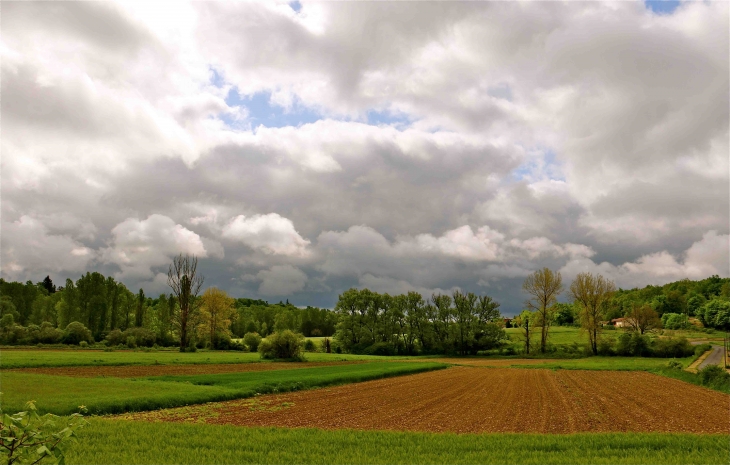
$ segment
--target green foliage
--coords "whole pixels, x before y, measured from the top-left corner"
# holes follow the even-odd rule
[[[717,365],[709,365],[699,371],[698,375],[701,381],[702,385],[716,389],[727,390],[730,388],[730,374],[724,368]]]
[[[661,317],[662,327],[666,329],[675,330],[688,328],[689,324],[687,316],[683,314],[673,313],[664,313]]]
[[[26,410],[10,415],[0,410],[0,445],[8,465],[17,464],[65,464],[64,448],[67,442],[76,439],[76,431],[87,424],[81,415],[76,413],[67,418],[62,418],[52,414],[38,415],[35,403],[31,401],[25,404]]]
[[[472,293],[455,292],[453,296],[434,294],[427,303],[419,293],[415,292],[394,296],[373,292],[367,289],[358,290],[353,288],[346,291],[339,296],[335,311],[339,317],[334,348],[353,353],[368,353],[427,354],[452,353],[471,354],[501,346],[507,335],[495,324],[502,321],[498,303],[488,296],[477,296]]]
[[[729,451],[726,435],[665,434],[653,433],[597,433],[564,435],[518,434],[467,434],[272,428],[255,428],[199,424],[138,422],[101,419],[92,419],[90,428],[85,429],[83,443],[72,444],[67,453],[67,463],[72,464],[195,464],[302,464],[348,463],[357,464],[562,464],[726,464]]]
[[[619,336],[616,347],[616,354],[623,356],[647,356],[651,354],[649,345],[650,343],[648,336],[642,335],[637,332],[632,332],[630,333],[624,333]]]
[[[260,344],[262,340],[262,338],[258,333],[254,332],[249,332],[244,335],[243,340],[244,343],[248,348],[250,352],[257,352]]]
[[[310,339],[306,339],[304,343],[304,350],[308,352],[313,352],[317,350],[317,346],[314,341]]]
[[[289,330],[285,330],[280,332],[276,332],[261,341],[258,350],[262,358],[267,359],[296,359],[301,360],[301,345],[303,336],[296,334]]]
[[[82,323],[76,321],[68,324],[63,334],[62,342],[66,344],[73,344],[78,345],[81,341],[85,341],[88,343],[93,343],[94,341],[90,330],[85,327]]]

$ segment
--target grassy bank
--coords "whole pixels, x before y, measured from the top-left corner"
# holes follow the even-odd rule
[[[721,435],[660,434],[632,433],[557,435],[510,434],[466,435],[338,430],[260,428],[170,423],[153,423],[92,419],[91,424],[80,433],[80,442],[72,446],[67,455],[67,464],[181,464],[194,463],[225,464],[240,463],[287,464],[291,463],[416,464],[426,463],[487,464],[725,464],[730,450],[726,437]]]
[[[79,350],[68,349],[64,350],[3,350],[0,359],[0,369],[16,368],[82,366],[133,365],[178,364],[217,364],[240,363],[272,363],[261,360],[258,353],[238,352],[206,351],[191,353],[182,353],[174,351],[138,351],[128,350],[107,352],[94,350]],[[382,360],[382,357],[344,354],[306,353],[305,358],[309,361],[317,362],[322,361],[375,360]]]
[[[2,404],[6,412],[21,411],[28,400],[36,400],[39,411],[63,415],[78,412],[78,405],[85,405],[90,414],[118,413],[166,408],[208,402],[249,397],[261,393],[281,392],[348,383],[421,372],[443,368],[448,365],[433,363],[393,362],[376,362],[367,364],[258,372],[236,373],[229,375],[170,376],[153,379],[87,378],[78,378],[33,374],[18,372],[4,372],[0,374],[3,393]]]
[[[694,356],[676,359],[662,358],[632,357],[625,357],[615,356],[611,357],[599,356],[593,356],[591,357],[550,361],[543,364],[525,365],[514,365],[523,368],[538,368],[561,369],[635,371],[651,371],[663,369],[667,367],[670,360],[679,361],[684,368],[689,365],[693,360]]]

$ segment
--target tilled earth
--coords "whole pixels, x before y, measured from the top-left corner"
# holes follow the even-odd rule
[[[52,375],[76,377],[96,377],[100,376],[128,378],[173,375],[186,375],[215,374],[262,371],[285,370],[357,363],[364,363],[357,361],[353,362],[347,361],[334,361],[330,362],[259,362],[235,364],[194,364],[105,366],[53,367],[12,369],[7,371],[13,371]]]
[[[501,368],[452,367],[444,370],[315,390],[194,406],[128,415],[122,418],[155,421],[196,422],[252,426],[311,427],[327,429],[396,430],[469,433],[500,432],[566,433],[585,432],[650,432],[730,433],[730,396],[676,380],[640,372],[559,370]]]
[[[501,359],[479,358],[457,358],[441,357],[429,359],[426,361],[446,363],[457,365],[489,367],[504,367],[524,365],[534,365],[547,364],[562,361],[559,359]],[[413,359],[413,361],[423,361],[425,360]]]

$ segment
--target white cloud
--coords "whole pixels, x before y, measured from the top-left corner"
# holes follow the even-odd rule
[[[292,294],[303,290],[307,282],[307,275],[299,269],[291,265],[276,265],[267,270],[263,270],[258,273],[256,277],[262,281],[258,290],[261,295],[268,296],[283,296]]]
[[[304,257],[309,255],[308,247],[311,242],[301,237],[295,228],[291,220],[283,217],[276,213],[270,213],[265,215],[255,215],[249,218],[240,215],[232,219],[223,229],[222,236],[228,239],[238,241],[254,249],[260,249],[269,254],[284,255],[298,257]]]
[[[155,214],[144,220],[129,218],[119,224],[112,229],[113,240],[111,246],[102,250],[102,257],[105,262],[115,264],[121,268],[120,279],[147,280],[156,276],[151,269],[169,265],[172,257],[182,253],[204,258],[209,256],[202,238],[197,234],[176,223],[170,218],[163,215]],[[217,246],[216,251],[221,252]]]

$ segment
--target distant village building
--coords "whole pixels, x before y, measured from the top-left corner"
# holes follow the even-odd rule
[[[617,327],[629,327],[630,325],[629,321],[625,318],[617,318],[611,320],[611,324]]]

